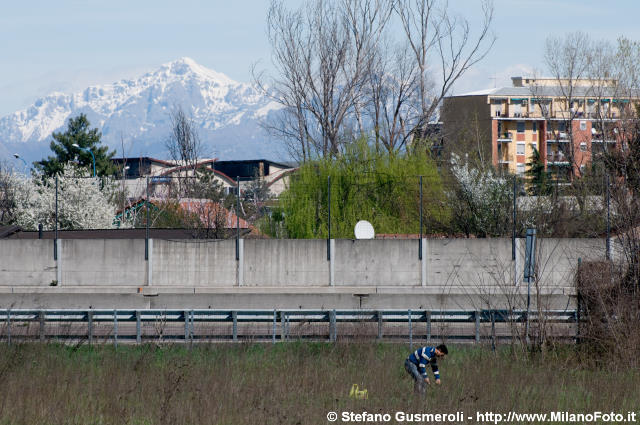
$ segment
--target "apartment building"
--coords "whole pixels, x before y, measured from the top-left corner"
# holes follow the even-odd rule
[[[480,135],[481,142],[490,146],[492,164],[499,170],[517,174],[524,174],[532,160],[536,148],[545,166],[556,178],[563,179],[579,176],[595,156],[607,150],[624,148],[623,127],[626,119],[635,115],[633,107],[640,99],[637,93],[623,95],[615,80],[578,80],[570,81],[546,78],[512,77],[513,86],[485,90],[445,98],[441,112],[445,143],[455,143],[464,132]]]

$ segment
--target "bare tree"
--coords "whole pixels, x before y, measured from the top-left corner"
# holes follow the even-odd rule
[[[165,146],[169,153],[171,159],[188,168],[194,169],[198,159],[203,153],[203,149],[199,135],[196,126],[191,117],[187,116],[182,107],[176,106],[171,113],[171,131],[170,135],[165,142]]]
[[[178,176],[178,180],[177,189],[179,193],[183,194],[185,190],[189,190],[192,186],[189,177],[195,177],[198,160],[203,154],[203,147],[196,126],[191,117],[187,116],[181,106],[175,106],[171,114],[171,133],[164,143],[167,149],[171,158],[182,168]]]
[[[471,31],[469,22],[462,17],[452,16],[448,10],[448,2],[439,0],[400,0],[395,3],[395,9],[401,21],[403,30],[414,57],[413,62],[417,68],[419,113],[412,117],[412,135],[419,138],[426,133],[427,125],[433,118],[442,100],[449,92],[453,84],[471,67],[485,57],[495,42],[495,37],[490,31],[493,15],[493,3],[489,0],[481,0],[483,20],[475,36]],[[436,75],[432,74],[436,68]]]
[[[483,21],[477,33],[471,31],[469,21],[450,14],[445,0],[341,0],[335,3],[324,0],[309,0],[297,11],[286,10],[281,0],[273,0],[267,19],[268,35],[272,48],[272,58],[277,75],[269,80],[254,70],[254,80],[260,88],[282,106],[279,116],[264,125],[269,131],[287,141],[288,148],[301,162],[316,157],[329,157],[339,154],[347,142],[362,135],[374,135],[376,146],[392,152],[403,148],[416,137],[421,138],[427,133],[427,125],[454,83],[472,66],[486,56],[495,39],[489,30],[493,16],[493,7],[490,0],[482,0]],[[403,30],[399,42],[392,35],[390,21],[398,19]]]
[[[337,155],[340,151],[344,136],[351,133],[354,127],[363,128],[361,116],[363,90],[372,60],[373,51],[391,11],[390,2],[386,0],[344,0],[338,3],[324,0],[310,1],[296,11],[288,11],[280,0],[273,0],[267,17],[268,35],[272,48],[272,60],[276,67],[278,75],[266,82],[262,75],[254,74],[254,79],[259,86],[283,107],[281,117],[266,126],[269,130],[288,141],[290,149],[297,152],[297,157],[303,161],[318,156],[324,157]]]

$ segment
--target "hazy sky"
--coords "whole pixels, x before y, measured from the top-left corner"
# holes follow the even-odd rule
[[[154,69],[163,63],[187,56],[207,67],[226,74],[235,80],[249,82],[250,66],[257,61],[262,68],[269,68],[269,46],[265,36],[265,16],[269,0],[125,0],[28,0],[22,1],[0,0],[0,116],[25,108],[38,98],[54,91],[72,92],[79,91],[90,85],[114,82],[123,78],[132,78]],[[637,23],[640,12],[640,3],[636,0],[495,0],[495,16],[493,28],[497,41],[488,57],[468,73],[455,89],[456,93],[509,84],[509,76],[524,74],[533,68],[544,69],[541,63],[544,40],[549,35],[579,30],[589,32],[595,38],[605,38],[613,41],[622,35],[632,39],[640,40],[640,27]],[[479,17],[478,0],[449,0],[451,8],[464,14],[474,24]],[[302,0],[287,0],[292,7],[301,4]]]

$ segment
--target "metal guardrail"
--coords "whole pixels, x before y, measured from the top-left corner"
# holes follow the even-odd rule
[[[392,338],[408,339],[411,345],[414,338],[430,340],[443,338],[479,342],[483,339],[512,338],[512,335],[495,336],[495,325],[501,323],[524,324],[528,318],[525,310],[292,310],[164,310],[152,309],[134,310],[130,309],[118,310],[96,309],[83,310],[69,309],[59,310],[5,309],[0,311],[0,338],[10,343],[17,340],[54,340],[85,339],[90,343],[99,338],[117,344],[120,340],[139,343],[145,341],[170,340],[189,342],[198,341],[226,340],[237,341],[241,339],[283,341],[292,338],[290,324],[328,323],[328,333],[325,339],[311,334],[311,338],[336,341],[339,333],[339,324],[377,323],[377,339]],[[529,313],[529,323],[537,323],[542,316],[547,324],[575,325],[580,321],[576,310],[548,310],[541,312],[533,311]],[[432,324],[472,324],[473,333],[440,335],[432,333]],[[184,324],[184,333],[165,334],[161,331],[153,335],[143,333],[143,326],[150,323],[157,324]],[[270,332],[244,335],[238,332],[238,324],[270,324]],[[195,331],[195,324],[212,326],[231,323],[231,331],[218,334],[205,333],[199,334]],[[385,324],[406,324],[406,333],[385,335]],[[80,331],[48,333],[47,327],[64,325],[69,329],[78,324],[83,325]],[[96,335],[96,327],[111,324],[110,330],[100,335]],[[491,335],[481,335],[482,324],[491,323]],[[135,323],[135,332],[122,332],[122,327],[131,327]],[[341,335],[345,337],[354,336],[347,333]],[[563,335],[572,339],[574,335]],[[297,338],[306,338],[303,334]]]

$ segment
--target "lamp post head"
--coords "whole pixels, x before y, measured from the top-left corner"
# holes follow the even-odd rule
[[[77,143],[73,143],[75,144],[72,144],[72,146],[77,148],[81,148]]]

